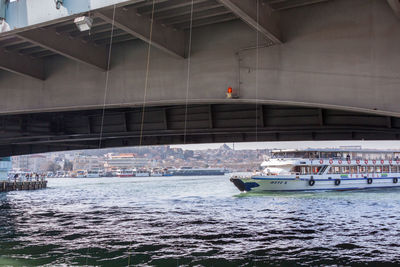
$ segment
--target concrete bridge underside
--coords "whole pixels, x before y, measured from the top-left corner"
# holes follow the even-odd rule
[[[123,108],[106,110],[103,118],[103,110],[93,110],[13,115],[5,115],[0,117],[0,156],[37,153],[52,151],[86,149],[127,146],[166,144],[229,142],[262,141],[323,140],[375,140],[400,139],[400,118],[354,112],[315,108],[310,108],[276,105],[232,104],[209,104],[202,105],[181,105],[145,108],[145,114],[142,127],[142,108]]]
[[[400,5],[398,0],[322,0],[259,1],[260,19],[256,20],[254,0],[195,0],[191,53],[189,61],[188,37],[190,1],[171,0],[157,1],[149,61],[147,57],[150,39],[149,31],[152,2],[142,0],[115,7],[113,38],[111,34],[113,7],[93,11],[94,25],[91,32],[78,32],[70,17],[0,34],[0,67],[6,71],[0,71],[0,155],[19,154],[98,147],[100,117],[104,106],[106,110],[102,147],[138,145],[141,106],[146,105],[143,145],[183,143],[185,104],[189,104],[186,143],[269,140],[397,139],[400,114],[400,21],[398,17]],[[238,99],[224,99],[227,87],[232,87]],[[259,106],[256,133],[256,102]],[[111,47],[111,55],[108,69],[108,53]]]

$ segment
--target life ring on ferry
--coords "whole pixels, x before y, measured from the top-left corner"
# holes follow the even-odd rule
[[[342,164],[342,160],[338,160],[338,163],[341,164]]]
[[[323,164],[324,161],[322,159],[319,161],[321,165],[322,164]]]
[[[389,164],[392,165],[392,160],[389,160]]]
[[[367,178],[367,184],[372,184],[373,180],[372,178]]]
[[[376,160],[372,160],[372,162],[375,166],[376,163]]]
[[[347,160],[347,162],[350,166],[351,163],[351,160]]]
[[[384,164],[384,160],[379,161],[382,163],[380,164]]]
[[[396,160],[396,163],[399,164],[400,162],[399,160]]]
[[[358,158],[356,161],[357,164],[360,164],[360,160]]]
[[[368,164],[368,160],[366,158],[364,161],[365,164]]]
[[[398,181],[398,178],[394,177],[396,178],[393,178],[393,183],[395,183],[395,185]]]
[[[315,184],[315,180],[314,179],[310,179],[309,182],[308,182],[310,186],[313,186]]]
[[[332,164],[333,162],[332,158],[331,160],[330,158],[329,163]]]
[[[341,182],[341,180],[339,179],[335,179],[335,182],[334,182],[336,186],[339,186]]]

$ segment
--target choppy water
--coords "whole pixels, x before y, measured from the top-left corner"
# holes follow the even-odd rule
[[[164,266],[201,265],[207,266],[300,265],[365,265],[400,264],[400,190],[302,193],[278,193],[258,195],[239,194],[227,177],[155,177],[151,178],[51,179],[48,190],[12,192],[0,195],[0,265],[20,266],[45,265],[88,265],[105,266],[150,265]]]

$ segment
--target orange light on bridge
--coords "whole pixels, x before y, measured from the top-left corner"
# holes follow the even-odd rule
[[[228,87],[226,94],[226,98],[229,99],[233,98],[232,97],[232,93],[233,91],[231,87]]]

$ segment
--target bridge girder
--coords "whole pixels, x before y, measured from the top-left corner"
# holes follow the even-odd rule
[[[42,59],[33,59],[28,56],[24,55],[18,54],[12,51],[8,51],[0,47],[0,68],[14,73],[29,77],[33,77],[37,79],[43,80],[45,79],[44,68],[44,63]]]
[[[16,34],[21,38],[32,43],[69,58],[98,68],[102,70],[107,70],[107,50],[105,46],[101,47],[95,46],[89,42],[85,43],[81,40],[72,38],[63,34],[57,33],[55,29],[36,29],[23,32]]]
[[[185,53],[185,36],[183,31],[178,31],[168,27],[163,26],[156,21],[152,23],[151,19],[138,14],[136,9],[130,10],[126,8],[115,8],[115,15],[113,9],[103,10],[96,13],[97,16],[107,22],[114,25],[118,28],[142,40],[147,43],[150,43],[154,46],[172,55],[183,58]]]
[[[150,30],[153,1],[137,0],[120,2],[116,7],[114,21],[112,7],[101,8],[92,13],[82,13],[67,17],[62,17],[54,21],[45,22],[38,25],[14,30],[0,34],[0,46],[8,50],[12,50],[27,57],[17,57],[14,53],[7,54],[7,59],[12,59],[13,65],[0,61],[0,68],[19,74],[44,80],[46,76],[42,67],[36,67],[44,62],[41,58],[56,55],[61,55],[73,60],[94,66],[102,70],[107,70],[107,45],[111,42],[115,43],[127,41],[137,38],[149,43],[151,38],[152,45],[174,56],[181,58],[185,57],[185,51],[187,43],[185,31],[189,26],[198,27],[227,21],[239,18],[262,33],[274,43],[281,43],[280,35],[277,17],[278,12],[262,1],[258,2],[259,18],[256,17],[256,1],[250,0],[222,0],[218,2],[214,0],[193,0],[193,25],[190,20],[191,1],[174,0],[162,1],[155,1],[153,28],[152,36],[150,39]],[[73,22],[75,16],[88,15],[94,18],[93,32],[78,32]],[[116,27],[113,40],[110,39],[112,24]],[[280,1],[278,9],[285,9]],[[304,6],[309,2],[305,1]]]
[[[277,11],[273,10],[268,4],[261,1],[247,0],[217,0],[229,9],[241,19],[246,23],[262,34],[274,44],[281,44],[282,42]]]
[[[130,108],[106,109],[103,121],[102,116],[103,110],[93,110],[62,112],[27,114],[0,116],[0,156],[16,155],[69,150],[92,149],[114,147],[145,145],[182,144],[184,139],[188,143],[242,142],[251,141],[284,141],[307,140],[387,140],[400,139],[400,118],[347,111],[293,106],[242,104],[212,104],[208,105],[189,105],[185,116],[186,105],[151,107],[145,108],[145,114],[143,124],[143,133],[141,137],[142,107]]]
[[[387,1],[389,5],[392,9],[397,17],[400,18],[400,1],[398,0],[387,0]]]

